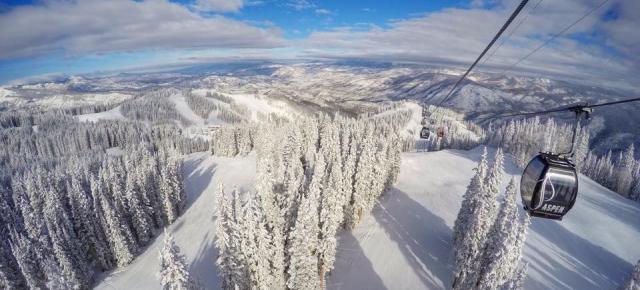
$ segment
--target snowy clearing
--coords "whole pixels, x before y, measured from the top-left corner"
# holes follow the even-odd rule
[[[205,125],[205,120],[193,112],[193,111],[186,102],[185,97],[181,94],[174,94],[168,99],[175,104],[175,108],[182,116],[193,124],[197,126],[201,126]]]
[[[197,95],[206,96],[207,92],[216,92],[233,99],[238,104],[247,106],[251,114],[252,120],[257,121],[258,119],[258,113],[267,115],[273,113],[282,116],[291,117],[293,110],[285,102],[267,99],[263,97],[258,97],[252,94],[230,94],[217,92],[216,90],[204,89],[194,89],[192,92]]]
[[[217,289],[219,284],[215,262],[217,254],[214,244],[214,225],[213,212],[215,204],[215,190],[218,183],[223,182],[226,188],[238,187],[242,192],[251,189],[255,175],[255,155],[239,158],[214,157],[206,153],[196,153],[186,157],[184,165],[185,189],[187,193],[187,205],[185,211],[167,230],[173,234],[175,241],[186,257],[186,261],[190,266],[191,273],[208,289]],[[106,274],[104,278],[97,283],[96,289],[160,289],[160,284],[156,275],[159,269],[159,263],[158,252],[162,245],[164,234],[160,234],[130,265]]]
[[[95,122],[99,120],[124,120],[126,119],[122,114],[120,110],[121,105],[107,111],[97,113],[85,114],[76,116],[78,120],[82,122]]]

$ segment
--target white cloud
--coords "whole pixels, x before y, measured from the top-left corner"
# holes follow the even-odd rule
[[[414,61],[454,63],[462,65],[470,65],[492,38],[518,3],[506,1],[494,5],[492,9],[471,7],[467,9],[447,9],[413,18],[389,22],[388,28],[373,26],[363,30],[362,27],[344,28],[314,32],[301,45],[305,48],[303,56],[330,58],[362,58],[392,61]],[[580,79],[621,81],[637,85],[640,80],[640,37],[639,33],[640,1],[625,1],[622,7],[615,8],[619,13],[618,18],[610,21],[600,21],[601,17],[611,6],[606,6],[571,29],[568,36],[562,36],[517,66],[520,70],[565,76]],[[510,38],[485,65],[483,69],[501,69],[513,63],[589,10],[602,0],[572,0],[568,1],[545,1],[536,9]],[[609,47],[614,47],[619,54],[613,54],[601,45],[578,40],[573,36],[577,33],[602,36]],[[530,11],[532,4],[515,21],[511,29]]]
[[[147,0],[143,1],[117,0],[104,1],[98,0],[66,1],[62,0],[46,1],[39,5],[19,6],[0,16],[0,59],[43,55],[54,52],[63,52],[67,54],[105,53],[119,51],[131,51],[149,49],[236,48],[270,48],[282,46],[284,41],[278,28],[259,28],[246,23],[221,16],[205,17],[183,6],[164,0]]]
[[[221,12],[236,12],[240,10],[245,4],[243,0],[197,0],[194,6],[197,9],[202,11]]]
[[[321,9],[315,9],[315,14],[322,15],[332,15],[333,13],[333,12],[327,9],[319,8]]]
[[[314,8],[317,6],[312,2],[308,0],[288,0],[285,5],[296,10],[302,10]]]

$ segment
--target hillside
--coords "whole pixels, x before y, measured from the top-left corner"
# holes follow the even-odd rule
[[[464,192],[480,153],[481,148],[468,151],[450,150],[428,153],[403,153],[399,181],[391,191],[385,193],[371,215],[367,216],[354,232],[343,232],[340,236],[336,268],[328,278],[327,287],[331,289],[448,289],[451,281],[451,266],[449,261],[451,230]],[[531,263],[525,289],[609,289],[622,282],[640,255],[640,251],[634,243],[640,239],[640,206],[633,204],[582,176],[579,198],[573,210],[560,222],[535,219],[531,226],[525,250],[525,259]],[[191,269],[206,289],[219,289],[215,264],[216,253],[213,242],[214,221],[211,217],[214,207],[214,184],[222,180],[227,187],[237,186],[242,189],[252,188],[255,157],[235,158],[212,157],[201,152],[186,157],[185,164],[186,189],[188,194],[187,211],[169,228],[186,257]],[[161,234],[131,265],[106,275],[98,285],[97,289],[157,289],[158,252],[162,238]],[[506,168],[509,175],[520,174],[509,160]]]
[[[184,70],[173,73],[124,74],[119,76],[91,77],[74,77],[53,81],[3,87],[0,91],[0,110],[4,107],[10,110],[18,105],[36,108],[68,106],[100,101],[107,103],[125,99],[132,95],[159,88],[189,86],[194,94],[204,95],[209,90],[233,96],[238,103],[249,106],[252,113],[291,112],[289,107],[294,106],[301,111],[333,111],[340,110],[346,113],[361,112],[366,104],[395,100],[413,100],[430,104],[438,104],[462,71],[442,67],[377,63],[367,64],[317,63],[281,64],[271,63],[228,66],[223,64],[203,66],[196,70]],[[517,111],[534,111],[587,102],[591,103],[632,97],[632,93],[621,88],[605,88],[534,76],[521,76],[475,71],[460,87],[444,105],[472,117],[485,116]],[[640,122],[637,103],[626,106],[597,108],[589,127],[592,138],[591,148],[601,156],[611,150],[616,153],[625,149],[630,142],[640,146],[640,127],[626,125]],[[557,114],[566,121],[572,118],[572,114]]]

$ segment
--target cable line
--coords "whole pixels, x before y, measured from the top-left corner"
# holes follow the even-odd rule
[[[531,15],[540,4],[544,0],[539,0],[529,11],[522,19],[505,37],[503,41],[501,41],[499,45],[483,60],[481,64],[484,64],[495,55],[498,50],[503,46],[514,33],[514,32],[518,30],[521,25],[525,22],[529,15]]]
[[[527,117],[552,113],[558,112],[569,111],[576,111],[598,107],[613,105],[638,101],[640,101],[640,97],[636,97],[638,98],[634,98],[616,101],[602,103],[590,105],[588,104],[576,104],[559,108],[541,111],[527,112],[523,112],[508,114],[497,115],[495,116],[483,118],[471,118],[480,121],[502,118],[522,116],[526,116]]]
[[[600,8],[610,0],[604,0],[598,5],[588,11],[583,15],[575,21],[563,29],[559,32],[555,34],[546,41],[540,45],[511,65],[502,71],[502,73],[509,71],[526,59],[541,49],[552,41],[559,36],[563,34],[570,29]]]
[[[483,51],[469,68],[455,84],[443,100],[441,100],[438,106],[441,106],[452,94],[455,89],[463,79],[467,78],[466,77],[479,61],[487,52],[502,34],[507,28],[524,7],[528,2],[530,0],[522,0],[518,6],[508,19],[485,49]]]

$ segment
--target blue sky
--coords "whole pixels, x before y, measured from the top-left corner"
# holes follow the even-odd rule
[[[52,74],[77,74],[214,61],[251,59],[276,60],[338,59],[367,59],[385,61],[440,63],[444,62],[461,66],[471,62],[520,1],[510,0],[429,1],[425,0],[394,1],[234,0],[78,0],[74,1],[58,0],[26,1],[0,0],[0,84],[31,77]],[[640,18],[640,0],[611,0],[591,16],[519,66],[518,70],[542,74],[571,76],[580,79],[598,80],[603,78],[630,83],[640,79],[632,75],[640,75],[639,53],[637,25]],[[525,20],[505,43],[481,69],[496,70],[506,67],[603,0],[565,0],[543,1],[533,9],[539,0],[531,0],[515,23]]]

